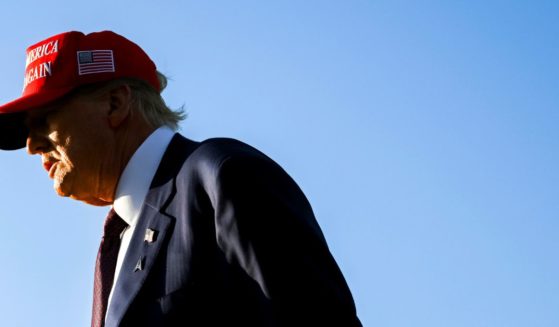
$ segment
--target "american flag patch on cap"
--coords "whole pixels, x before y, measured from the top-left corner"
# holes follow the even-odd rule
[[[115,72],[114,59],[112,50],[94,50],[90,51],[77,51],[78,71],[79,75],[83,75],[97,73]]]

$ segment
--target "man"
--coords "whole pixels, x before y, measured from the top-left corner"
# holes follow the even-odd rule
[[[139,46],[112,31],[86,34],[70,32],[53,36],[28,48],[23,97],[0,107],[0,149],[17,149],[27,146],[28,153],[39,155],[57,193],[96,206],[113,205],[106,221],[95,272],[92,326],[360,326],[349,289],[327,246],[307,199],[292,179],[274,162],[256,149],[233,139],[212,139],[196,143],[174,132],[183,115],[167,108],[160,94],[167,80],[157,72],[155,65]]]

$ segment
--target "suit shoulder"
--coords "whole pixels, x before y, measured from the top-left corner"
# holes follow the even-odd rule
[[[251,146],[238,140],[230,138],[213,138],[200,142],[184,163],[176,177],[177,185],[178,188],[191,187],[196,187],[200,186],[212,199],[216,200],[218,191],[222,189],[223,185],[233,182],[236,187],[240,187],[249,179],[256,179],[258,176],[265,175],[264,170],[278,170],[279,166],[274,161],[258,150]],[[240,179],[244,182],[241,183],[235,181]]]
[[[264,158],[269,159],[267,156],[255,148],[241,141],[231,138],[212,138],[201,142],[199,146],[192,155],[192,159],[196,161],[202,161],[208,163],[212,163],[219,166],[225,161],[234,158]]]

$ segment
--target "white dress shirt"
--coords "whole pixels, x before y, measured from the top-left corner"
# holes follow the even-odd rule
[[[129,225],[122,235],[121,243],[117,259],[114,280],[109,297],[107,308],[110,308],[113,292],[127,251],[140,213],[151,183],[165,151],[174,135],[174,131],[169,128],[164,126],[157,129],[143,142],[133,155],[127,164],[119,180],[115,194],[115,198],[113,207],[117,214]]]

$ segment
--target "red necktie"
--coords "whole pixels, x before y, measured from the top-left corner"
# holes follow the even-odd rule
[[[92,327],[103,327],[107,308],[107,304],[110,292],[112,287],[120,245],[120,235],[127,225],[112,208],[105,221],[104,228],[104,233],[101,242],[96,262],[94,286],[92,321]]]

